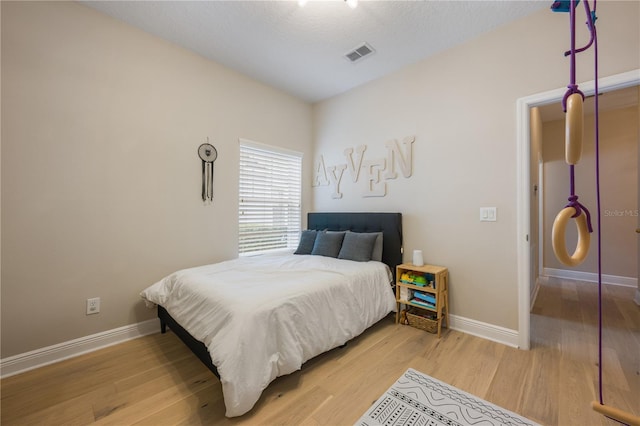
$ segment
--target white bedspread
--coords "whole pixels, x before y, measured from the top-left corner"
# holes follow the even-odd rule
[[[141,295],[146,301],[161,305],[194,337],[205,344],[219,373],[228,417],[239,416],[250,411],[272,379],[299,370],[303,363],[313,357],[345,343],[396,309],[395,300],[390,287],[391,275],[388,266],[379,262],[357,262],[320,256],[283,254],[234,259],[220,263],[178,271],[144,290]]]

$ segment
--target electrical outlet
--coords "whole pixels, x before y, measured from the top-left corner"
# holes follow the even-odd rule
[[[97,298],[93,298],[87,299],[86,310],[86,315],[96,314],[100,312],[100,297],[95,297]]]

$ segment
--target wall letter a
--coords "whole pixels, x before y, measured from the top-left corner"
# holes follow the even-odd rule
[[[318,160],[315,165],[314,170],[314,174],[312,182],[312,187],[319,186],[323,186],[329,184],[326,173],[323,157],[324,156],[320,155]]]

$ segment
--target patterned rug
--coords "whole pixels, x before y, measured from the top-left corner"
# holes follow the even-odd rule
[[[428,426],[446,425],[451,426],[459,426],[471,425],[475,426],[504,425],[538,425],[523,417],[474,396],[431,377],[412,369],[408,369],[369,409],[356,423],[357,426],[391,426],[395,425]]]

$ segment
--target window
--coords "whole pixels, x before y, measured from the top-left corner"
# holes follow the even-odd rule
[[[240,139],[239,188],[239,256],[247,255],[282,249],[297,247],[301,226],[301,187],[302,153],[287,150]]]

